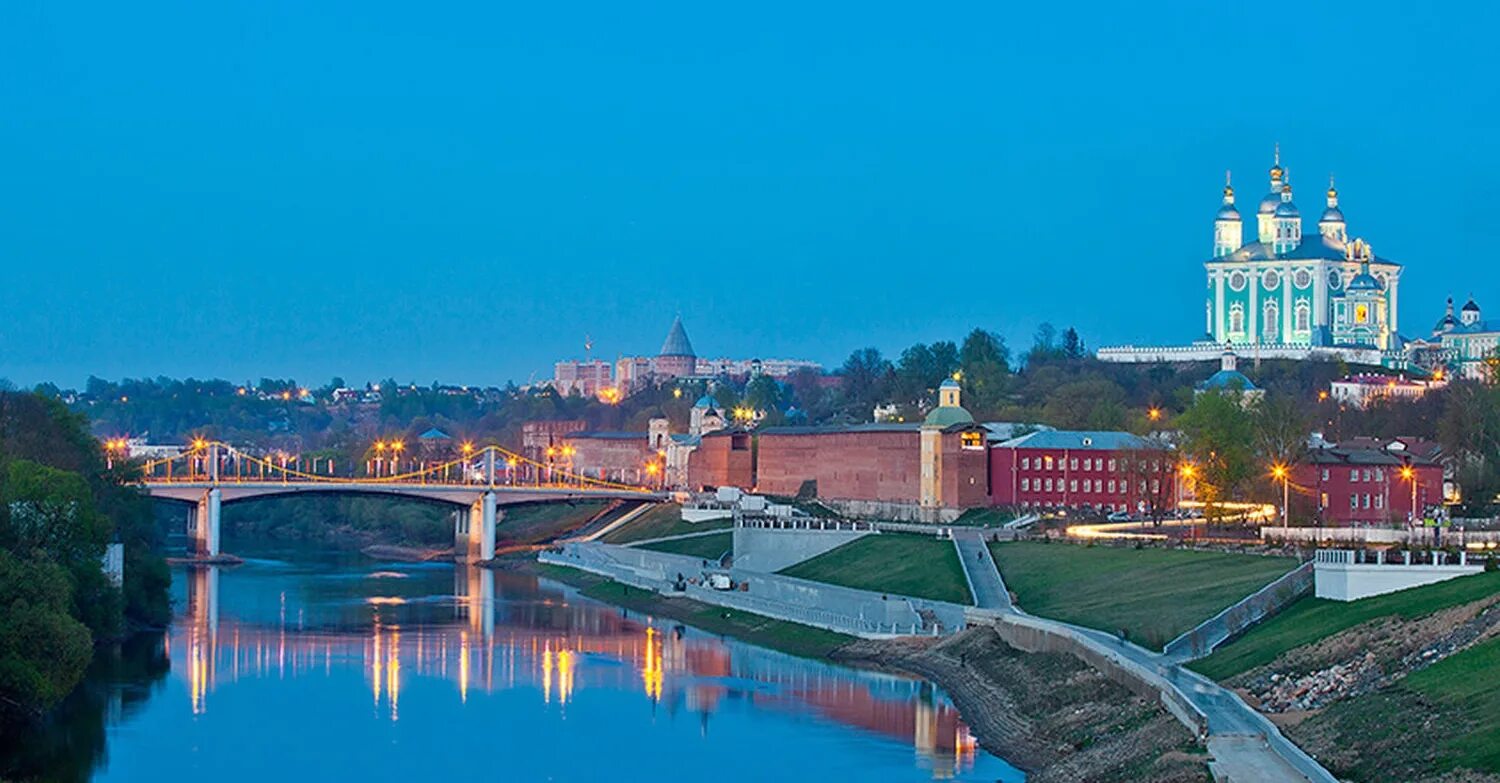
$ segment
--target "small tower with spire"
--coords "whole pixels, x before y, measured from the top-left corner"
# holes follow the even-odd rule
[[[1269,170],[1271,191],[1260,201],[1257,211],[1257,229],[1258,241],[1265,244],[1273,244],[1275,237],[1274,219],[1276,210],[1281,203],[1286,173],[1280,162],[1279,143],[1275,147],[1273,165]]]
[[[1330,174],[1328,190],[1326,194],[1327,206],[1318,224],[1319,230],[1323,237],[1343,243],[1347,242],[1347,229],[1344,216],[1338,204],[1338,196],[1333,177]]]
[[[1273,213],[1273,249],[1278,254],[1288,253],[1301,244],[1301,224],[1300,213],[1292,200],[1292,187],[1288,179],[1284,183],[1280,194],[1281,200]]]
[[[1242,246],[1243,226],[1241,216],[1234,204],[1234,195],[1230,172],[1226,171],[1222,205],[1218,211],[1215,222],[1213,258],[1221,258],[1234,252]]]

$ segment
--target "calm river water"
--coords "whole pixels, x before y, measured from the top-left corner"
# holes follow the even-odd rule
[[[947,698],[929,683],[797,658],[585,599],[568,587],[520,574],[435,564],[380,563],[348,554],[289,550],[262,552],[233,568],[180,568],[173,572],[177,617],[168,633],[135,641],[100,664],[51,737],[29,744],[33,768],[49,779],[115,781],[403,781],[491,777],[514,781],[909,781],[939,779],[1019,782],[1022,773],[980,750]]]

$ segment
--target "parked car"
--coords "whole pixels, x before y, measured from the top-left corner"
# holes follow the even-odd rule
[[[1119,511],[1108,514],[1107,521],[1112,522],[1128,522],[1132,520],[1131,516],[1128,512],[1120,511]]]

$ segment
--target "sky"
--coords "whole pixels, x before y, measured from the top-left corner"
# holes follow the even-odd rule
[[[548,377],[556,358],[604,357],[655,353],[679,312],[700,356],[808,358],[836,367],[852,349],[872,345],[893,356],[906,346],[991,328],[1023,350],[1040,322],[1076,327],[1089,346],[1186,342],[1201,336],[1203,270],[1226,168],[1247,214],[1265,192],[1273,145],[1279,143],[1310,233],[1332,172],[1352,233],[1404,265],[1400,327],[1409,337],[1427,333],[1450,295],[1500,309],[1500,276],[1488,236],[1500,211],[1500,89],[1492,40],[1500,5],[1484,3],[883,4],[537,3],[236,0],[123,3],[10,0],[0,5],[0,375],[18,384],[148,376],[378,380],[488,384]]]

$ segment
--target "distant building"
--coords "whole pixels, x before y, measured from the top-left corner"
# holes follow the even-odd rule
[[[567,395],[576,394],[591,397],[599,396],[604,390],[613,388],[612,367],[611,363],[600,360],[589,360],[585,361],[569,360],[555,363],[554,374],[551,384],[560,394]]]
[[[1420,366],[1455,377],[1481,379],[1490,378],[1492,363],[1498,358],[1496,349],[1500,347],[1500,322],[1490,322],[1482,319],[1479,305],[1471,298],[1463,306],[1456,318],[1451,296],[1447,301],[1445,316],[1438,321],[1429,340],[1421,341],[1413,348],[1414,352],[1425,355],[1416,361]]]
[[[1242,404],[1247,404],[1264,396],[1264,391],[1254,384],[1250,379],[1237,369],[1237,358],[1233,350],[1225,350],[1221,355],[1221,369],[1195,387],[1195,396],[1210,391],[1239,396]]]
[[[1374,400],[1413,401],[1422,397],[1428,390],[1446,385],[1441,381],[1412,380],[1404,376],[1389,376],[1370,374],[1353,374],[1330,384],[1330,396],[1339,403],[1356,408],[1365,408]]]
[[[693,376],[697,373],[697,359],[686,333],[680,315],[674,320],[660,351],[653,363],[653,371],[657,378],[666,379]]]
[[[571,434],[580,432],[587,428],[587,423],[582,420],[537,420],[523,423],[521,435],[522,439],[522,455],[529,460],[541,463],[546,456],[549,449],[554,449],[561,446],[565,437]]]
[[[1350,236],[1338,193],[1330,180],[1316,234],[1304,235],[1302,215],[1294,202],[1289,173],[1280,163],[1279,149],[1270,172],[1270,191],[1256,206],[1254,234],[1247,238],[1232,186],[1226,181],[1222,204],[1215,215],[1211,258],[1204,262],[1207,280],[1204,300],[1204,339],[1189,345],[1153,347],[1124,346],[1100,348],[1100,360],[1126,362],[1199,361],[1212,359],[1217,349],[1227,345],[1267,358],[1301,359],[1322,356],[1363,364],[1405,366],[1404,342],[1398,332],[1398,294],[1402,265],[1374,254],[1369,242]]]

